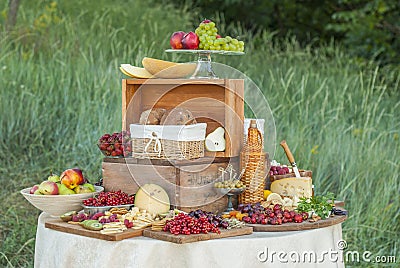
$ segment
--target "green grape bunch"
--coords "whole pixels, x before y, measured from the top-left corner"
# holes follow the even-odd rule
[[[199,49],[210,50],[222,50],[227,51],[244,52],[244,42],[231,37],[230,36],[222,37],[218,34],[218,30],[215,23],[210,20],[206,19],[206,20],[202,21],[196,29],[195,32],[198,36],[200,41],[199,45]]]

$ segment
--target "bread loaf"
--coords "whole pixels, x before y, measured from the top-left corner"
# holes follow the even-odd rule
[[[180,108],[177,108],[170,110],[163,115],[160,122],[161,125],[186,125],[195,124],[197,123],[194,117],[190,111],[186,109]]]
[[[159,125],[162,117],[163,117],[166,112],[166,110],[162,108],[152,108],[154,109],[150,109],[143,112],[142,113],[140,117],[139,124],[148,125]]]

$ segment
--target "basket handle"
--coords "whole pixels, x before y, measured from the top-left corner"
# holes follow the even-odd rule
[[[145,152],[148,153],[148,150],[150,146],[152,141],[154,140],[155,142],[153,149],[153,151],[158,153],[158,157],[160,157],[161,156],[162,146],[161,142],[157,135],[157,133],[153,132],[152,131],[152,136],[149,141],[146,145],[144,149]]]

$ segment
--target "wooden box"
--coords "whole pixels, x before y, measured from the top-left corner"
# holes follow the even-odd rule
[[[213,187],[215,181],[221,178],[221,168],[225,170],[229,163],[238,174],[238,158],[211,158],[206,157],[195,160],[176,160],[172,161],[164,160],[154,160],[127,158],[111,159],[113,158],[104,158],[102,165],[103,177],[103,185],[106,191],[117,190],[121,189],[125,192],[132,194],[136,193],[140,185],[148,183],[154,183],[159,185],[167,191],[172,205],[177,208],[188,212],[195,209],[202,209],[206,211],[219,212],[223,212],[227,206],[227,198],[220,193]]]
[[[206,152],[206,156],[211,157],[235,157],[239,155],[242,147],[243,139],[244,103],[244,80],[240,79],[171,79],[124,79],[122,82],[122,130],[128,130],[131,123],[139,123],[140,114],[144,111],[153,108],[158,108],[173,109],[178,107],[190,110],[196,119],[198,123],[207,123],[207,128],[206,135],[207,135],[221,125],[225,130],[226,148],[224,152]]]

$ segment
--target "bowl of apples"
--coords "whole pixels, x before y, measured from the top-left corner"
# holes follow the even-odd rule
[[[94,196],[104,191],[103,187],[94,185],[87,182],[82,175],[81,169],[68,169],[63,172],[61,176],[53,175],[49,176],[48,179],[37,185],[23,189],[20,192],[32,205],[40,210],[49,214],[52,216],[57,217],[71,211],[78,211],[82,210],[83,200]]]
[[[120,158],[130,156],[132,150],[131,147],[131,139],[129,131],[123,131],[121,132],[116,132],[112,134],[105,134],[99,139],[97,143],[98,147],[105,157],[110,158]]]

